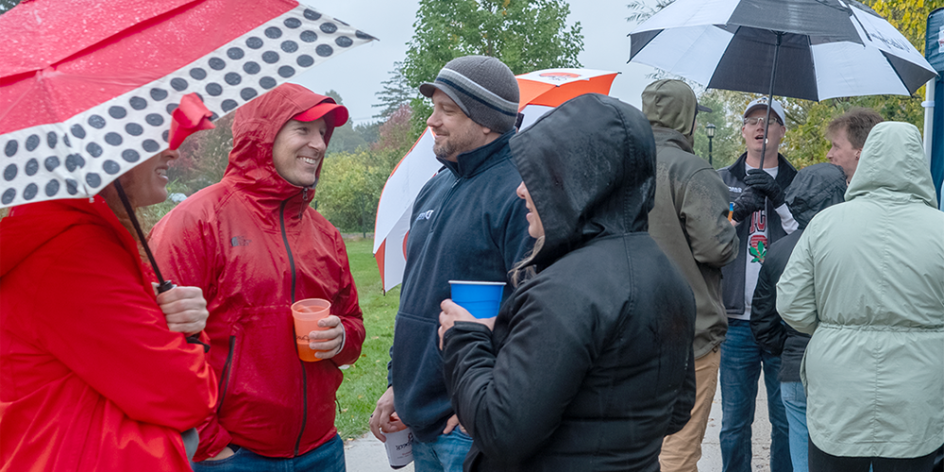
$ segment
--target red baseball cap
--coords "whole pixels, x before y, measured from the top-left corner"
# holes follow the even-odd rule
[[[349,117],[349,112],[344,106],[334,103],[333,99],[328,98],[324,101],[295,116],[291,119],[304,122],[309,122],[324,118],[328,126],[333,128],[344,125],[347,121]]]

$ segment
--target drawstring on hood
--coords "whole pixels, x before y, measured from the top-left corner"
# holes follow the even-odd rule
[[[531,261],[541,270],[563,255],[587,243],[592,239],[648,230],[648,214],[654,205],[656,149],[650,125],[639,110],[614,98],[596,94],[586,94],[568,101],[545,115],[530,127],[514,136],[510,142],[513,159],[531,195],[545,231],[545,244]]]

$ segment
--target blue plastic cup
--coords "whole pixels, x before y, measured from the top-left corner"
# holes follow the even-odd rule
[[[453,301],[467,310],[477,319],[485,319],[497,316],[499,309],[505,284],[504,282],[464,281],[450,280],[451,292]]]

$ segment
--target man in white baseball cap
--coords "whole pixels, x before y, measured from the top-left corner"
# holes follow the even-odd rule
[[[797,229],[797,224],[784,201],[784,190],[790,185],[797,171],[778,150],[786,131],[786,115],[779,101],[761,97],[749,103],[743,115],[742,133],[747,150],[730,166],[718,171],[729,188],[739,243],[737,259],[723,268],[722,294],[728,321],[726,340],[721,344],[720,379],[723,402],[720,441],[724,471],[749,472],[751,468],[751,428],[760,372],[763,368],[768,400],[768,414],[771,424],[771,472],[792,472],[788,440],[788,425],[779,385],[780,358],[761,349],[754,340],[750,327],[751,303],[759,272],[769,245]],[[770,106],[766,148],[764,152],[764,128]],[[763,152],[763,169],[759,169]]]

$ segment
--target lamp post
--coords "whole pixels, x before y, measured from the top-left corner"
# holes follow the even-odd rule
[[[712,140],[714,136],[715,132],[716,126],[710,123],[706,124],[706,134],[709,140],[709,164],[713,166],[712,157]]]

